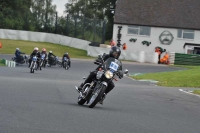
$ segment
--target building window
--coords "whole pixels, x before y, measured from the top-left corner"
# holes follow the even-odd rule
[[[151,28],[152,27],[140,26],[128,26],[128,34],[139,35],[141,35],[150,36]]]
[[[189,39],[194,39],[194,30],[184,30],[178,29],[178,38]]]

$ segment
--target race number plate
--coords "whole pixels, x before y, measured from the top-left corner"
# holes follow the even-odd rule
[[[119,66],[119,65],[114,62],[111,62],[110,66],[108,67],[111,69],[115,71],[117,71],[117,70]]]

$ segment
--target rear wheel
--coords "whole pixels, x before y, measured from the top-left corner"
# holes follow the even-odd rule
[[[102,84],[101,84],[99,88],[97,88],[90,99],[89,103],[87,104],[89,104],[89,108],[93,108],[101,99],[104,94],[105,90],[106,90],[106,86]]]
[[[62,67],[62,63],[59,61],[57,61],[57,65],[60,67]]]

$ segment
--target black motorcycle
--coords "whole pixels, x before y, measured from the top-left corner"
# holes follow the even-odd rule
[[[104,95],[105,91],[108,86],[109,82],[110,82],[113,80],[118,80],[117,77],[121,78],[119,72],[119,70],[122,70],[122,65],[120,61],[116,59],[111,57],[109,58],[104,62],[101,55],[99,55],[99,59],[102,61],[99,63],[98,62],[99,67],[96,77],[91,83],[87,83],[83,86],[81,91],[78,90],[78,87],[75,87],[78,92],[79,92],[78,103],[80,105],[86,104],[84,103],[86,102],[89,106],[89,108],[93,108],[97,103],[101,101]],[[127,75],[128,71],[126,68],[123,73]]]
[[[63,60],[63,68],[66,70],[70,69],[69,68],[69,59],[66,58],[68,57],[64,57]]]
[[[37,57],[35,56],[33,56],[30,67],[30,73],[34,73],[35,70],[37,70]]]
[[[54,65],[59,65],[57,66],[62,67],[62,62],[57,58],[59,57],[50,57],[52,58],[48,59],[48,66],[50,67]]]
[[[13,57],[12,60],[13,61],[20,64],[25,64],[23,63],[28,64],[29,63],[28,59],[28,55],[25,55],[21,56],[21,57],[19,61],[16,60],[16,57]],[[25,53],[24,52],[24,54],[25,54]]]

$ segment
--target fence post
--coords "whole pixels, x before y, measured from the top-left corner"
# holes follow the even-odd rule
[[[75,39],[76,37],[76,33],[77,27],[76,29],[77,25],[77,16],[75,14],[74,18],[75,16],[74,20],[75,18],[75,25],[74,34]]]
[[[82,28],[82,39],[84,39],[84,29],[85,25],[84,27],[85,23],[85,17],[82,17],[83,21]]]
[[[56,17],[55,30],[55,35],[57,32],[57,11],[56,13]]]
[[[66,24],[66,35],[69,36],[69,31],[68,27],[69,21],[69,15],[67,15]]]
[[[95,42],[96,29],[96,18],[94,18],[94,29],[93,38],[93,42]]]
[[[104,44],[105,42],[105,38],[106,26],[106,21],[104,19],[102,30],[102,42],[100,43]]]

